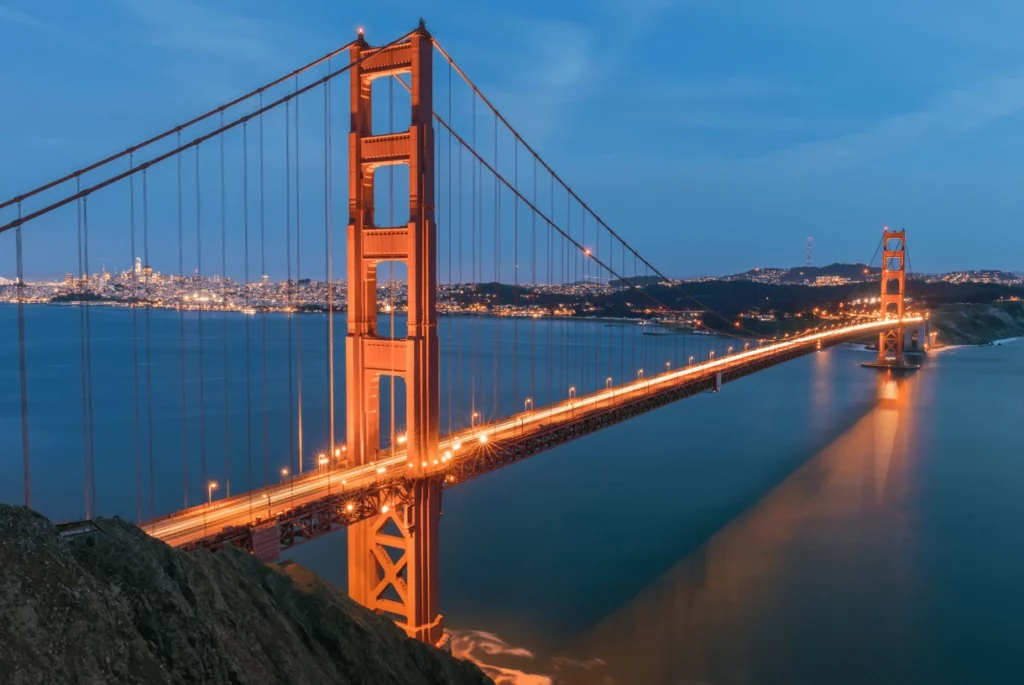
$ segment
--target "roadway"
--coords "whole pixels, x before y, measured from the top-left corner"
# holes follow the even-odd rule
[[[747,350],[640,379],[470,428],[445,436],[440,442],[437,459],[431,464],[423,464],[416,476],[446,478],[446,473],[455,466],[476,458],[491,445],[502,445],[531,436],[554,425],[579,420],[581,416],[596,414],[641,398],[720,373],[725,373],[801,348],[811,348],[857,338],[897,325],[897,320],[880,320],[802,336]],[[281,483],[186,509],[142,524],[143,530],[173,546],[182,546],[218,533],[227,527],[244,527],[256,523],[258,519],[269,520],[290,509],[328,497],[385,488],[403,481],[410,475],[405,450],[399,448],[393,455],[369,464],[352,467],[325,467],[287,479]],[[918,317],[903,319],[904,324],[917,324],[923,320]]]

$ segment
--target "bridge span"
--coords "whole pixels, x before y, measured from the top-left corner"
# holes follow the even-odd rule
[[[883,320],[836,328],[746,350],[636,380],[447,435],[438,443],[439,458],[425,465],[424,476],[448,488],[569,441],[700,392],[717,390],[720,385],[814,351],[910,325],[923,323],[922,317],[909,317],[902,320]],[[291,546],[409,503],[410,492],[408,470],[411,466],[405,449],[398,449],[391,455],[362,466],[344,468],[333,459],[318,471],[286,479],[283,483],[193,507],[142,524],[143,530],[173,546],[191,548],[235,545],[260,554],[268,560],[275,559],[280,548]],[[269,542],[261,547],[257,541],[262,534]]]

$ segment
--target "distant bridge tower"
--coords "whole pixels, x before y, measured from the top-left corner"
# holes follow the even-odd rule
[[[904,314],[905,282],[905,261],[906,245],[905,230],[891,231],[885,226],[883,232],[881,280],[881,313],[883,318],[903,319]],[[905,367],[904,354],[904,328],[902,324],[896,328],[880,333],[878,364],[896,367]]]
[[[346,342],[347,447],[353,467],[377,460],[380,450],[379,384],[381,376],[397,376],[405,379],[409,491],[405,504],[380,498],[378,516],[351,526],[348,531],[349,594],[356,602],[394,619],[412,637],[436,645],[443,637],[438,598],[438,535],[441,491],[440,480],[421,477],[436,458],[439,435],[439,369],[436,323],[436,229],[434,221],[434,176],[432,108],[432,39],[422,22],[408,41],[385,48],[372,48],[360,37],[351,50],[351,119],[349,172],[350,218],[348,229],[348,326]],[[377,265],[389,261],[403,261],[408,267],[408,338],[394,340],[377,335]],[[372,134],[372,80],[405,73],[411,77],[411,123],[408,131]],[[409,224],[402,226],[378,226],[374,209],[374,170],[393,163],[409,165]]]

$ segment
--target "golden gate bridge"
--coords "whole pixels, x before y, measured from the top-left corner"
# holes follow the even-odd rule
[[[57,235],[71,230],[77,251],[70,302],[79,310],[77,362],[81,400],[83,509],[86,519],[98,515],[97,455],[94,392],[106,380],[92,376],[95,339],[91,310],[101,303],[90,245],[117,243],[133,265],[140,245],[146,268],[127,271],[118,298],[130,306],[132,355],[121,367],[131,380],[134,468],[137,521],[147,533],[183,549],[237,546],[273,561],[285,547],[348,527],[349,593],[356,601],[395,620],[410,636],[438,645],[445,639],[438,587],[439,524],[442,490],[656,408],[820,349],[878,334],[878,367],[907,369],[903,350],[925,318],[904,311],[905,233],[886,230],[883,236],[882,307],[877,318],[772,339],[678,334],[644,340],[622,325],[592,336],[555,318],[537,299],[538,288],[558,286],[575,296],[575,319],[603,295],[594,283],[614,280],[642,308],[673,313],[645,284],[670,280],[597,215],[501,114],[421,23],[411,32],[377,48],[358,38],[309,64],[181,125],[0,204],[0,233],[14,236],[17,276],[20,411],[25,505],[32,504],[31,416],[51,409],[32,400],[24,288],[25,230]],[[458,292],[472,311],[497,312],[503,290],[512,303],[509,324],[500,329],[480,316],[453,315],[439,335],[438,295]],[[303,327],[301,283],[319,282],[326,304],[326,325],[314,341]],[[271,430],[267,373],[287,373],[286,431]],[[273,301],[288,314],[285,359],[268,358],[267,319]],[[159,306],[177,310],[177,351],[152,334],[151,311]],[[154,418],[154,399],[173,392],[181,406],[177,430]],[[156,505],[172,462],[181,466],[180,503]],[[229,320],[239,306],[258,315],[244,318],[244,352],[230,345]],[[335,312],[346,309],[343,374],[336,364]],[[238,354],[244,357],[244,399],[232,392],[231,370]],[[265,274],[283,260],[286,279],[283,289],[269,286]],[[333,258],[342,246],[346,255],[344,303]],[[160,260],[178,267],[162,284],[150,264]],[[177,383],[161,385],[152,371],[176,366]],[[687,311],[722,318],[687,294]],[[343,410],[336,401],[335,382],[344,383]],[[334,235],[345,219],[347,201],[347,242]],[[309,369],[309,349],[324,357]],[[404,270],[405,293],[395,297]]]

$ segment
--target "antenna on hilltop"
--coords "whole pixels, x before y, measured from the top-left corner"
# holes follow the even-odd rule
[[[812,266],[813,262],[812,258],[813,242],[813,237],[806,237],[806,259],[805,266],[808,267]]]

